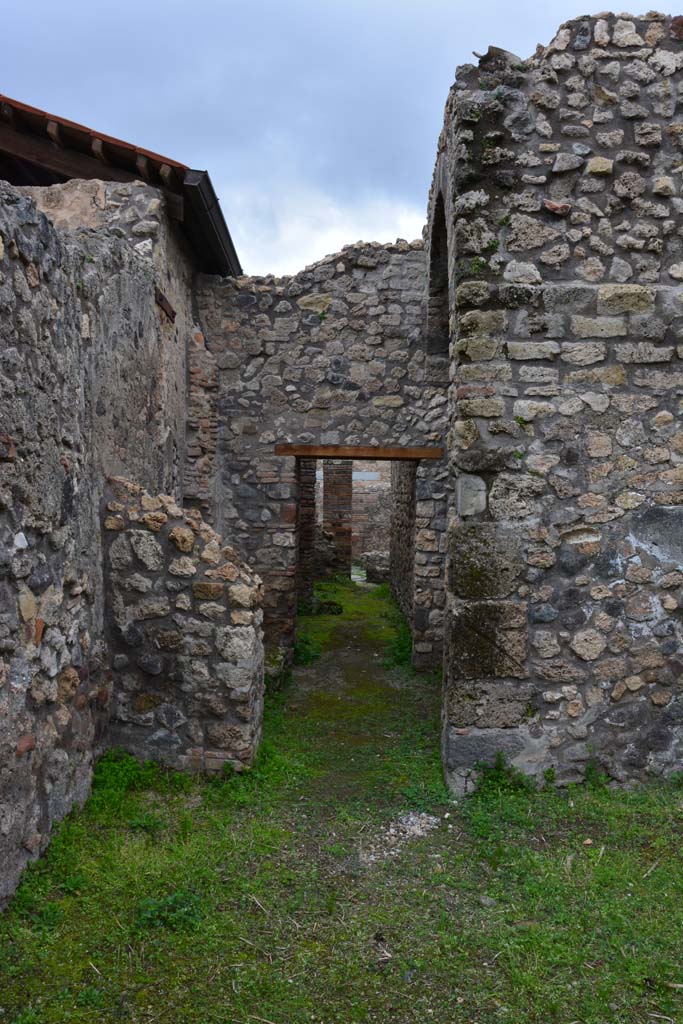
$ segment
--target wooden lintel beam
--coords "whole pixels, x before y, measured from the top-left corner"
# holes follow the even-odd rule
[[[69,179],[81,178],[127,182],[139,180],[139,173],[108,163],[102,163],[94,156],[64,147],[60,148],[44,136],[18,131],[9,124],[0,121],[0,153],[5,153],[15,158],[36,165],[64,178]],[[184,215],[184,201],[182,195],[162,187],[166,199],[169,216],[182,222]]]
[[[14,122],[14,109],[8,104],[3,101],[0,105],[0,116],[6,121],[11,124],[15,123]]]
[[[445,450],[441,447],[392,447],[341,445],[321,445],[286,443],[275,444],[275,454],[314,459],[348,459],[361,461],[416,460],[438,460],[442,458]]]

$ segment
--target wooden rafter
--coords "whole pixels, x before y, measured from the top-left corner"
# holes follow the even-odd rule
[[[46,135],[42,137],[36,134],[18,131],[8,123],[0,121],[0,151],[19,159],[39,166],[66,179],[80,178],[113,180],[123,182],[138,180],[140,174],[113,164],[104,164],[94,156],[72,149],[60,148]],[[183,220],[183,197],[164,188],[170,216],[178,220]]]

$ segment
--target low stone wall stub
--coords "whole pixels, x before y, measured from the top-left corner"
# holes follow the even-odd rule
[[[105,561],[109,584],[107,616],[114,683],[110,742],[141,758],[157,760],[175,768],[219,773],[227,763],[239,770],[253,761],[261,737],[264,667],[260,581],[204,521],[198,509],[183,510],[170,495],[153,496],[132,483],[118,478],[111,480],[104,511]]]

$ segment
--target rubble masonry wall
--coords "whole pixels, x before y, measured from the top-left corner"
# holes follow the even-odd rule
[[[562,27],[553,42],[526,62],[494,48],[474,66],[461,67],[447,104],[430,204],[430,238],[447,229],[451,362],[449,460],[456,486],[450,512],[447,573],[445,764],[453,788],[468,788],[474,764],[503,750],[517,766],[539,777],[548,772],[562,782],[581,779],[590,760],[618,780],[680,769],[683,752],[683,715],[681,637],[683,522],[683,195],[683,120],[679,98],[683,60],[683,19],[652,15],[576,19]],[[429,293],[438,299],[440,281],[435,273]]]

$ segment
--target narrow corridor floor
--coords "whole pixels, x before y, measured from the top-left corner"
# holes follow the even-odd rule
[[[485,771],[479,792],[456,806],[443,788],[439,757],[440,682],[409,669],[409,634],[386,589],[345,582],[318,585],[327,614],[301,616],[296,666],[290,683],[269,698],[262,752],[252,772],[211,782],[168,773],[111,753],[99,763],[91,800],[63,824],[47,853],[28,873],[10,909],[0,916],[0,1024],[85,1024],[119,1022],[173,1024],[456,1024],[639,1024],[683,1020],[683,855],[683,785],[655,784],[629,792],[611,791],[596,773],[589,787],[533,791],[503,765]]]

